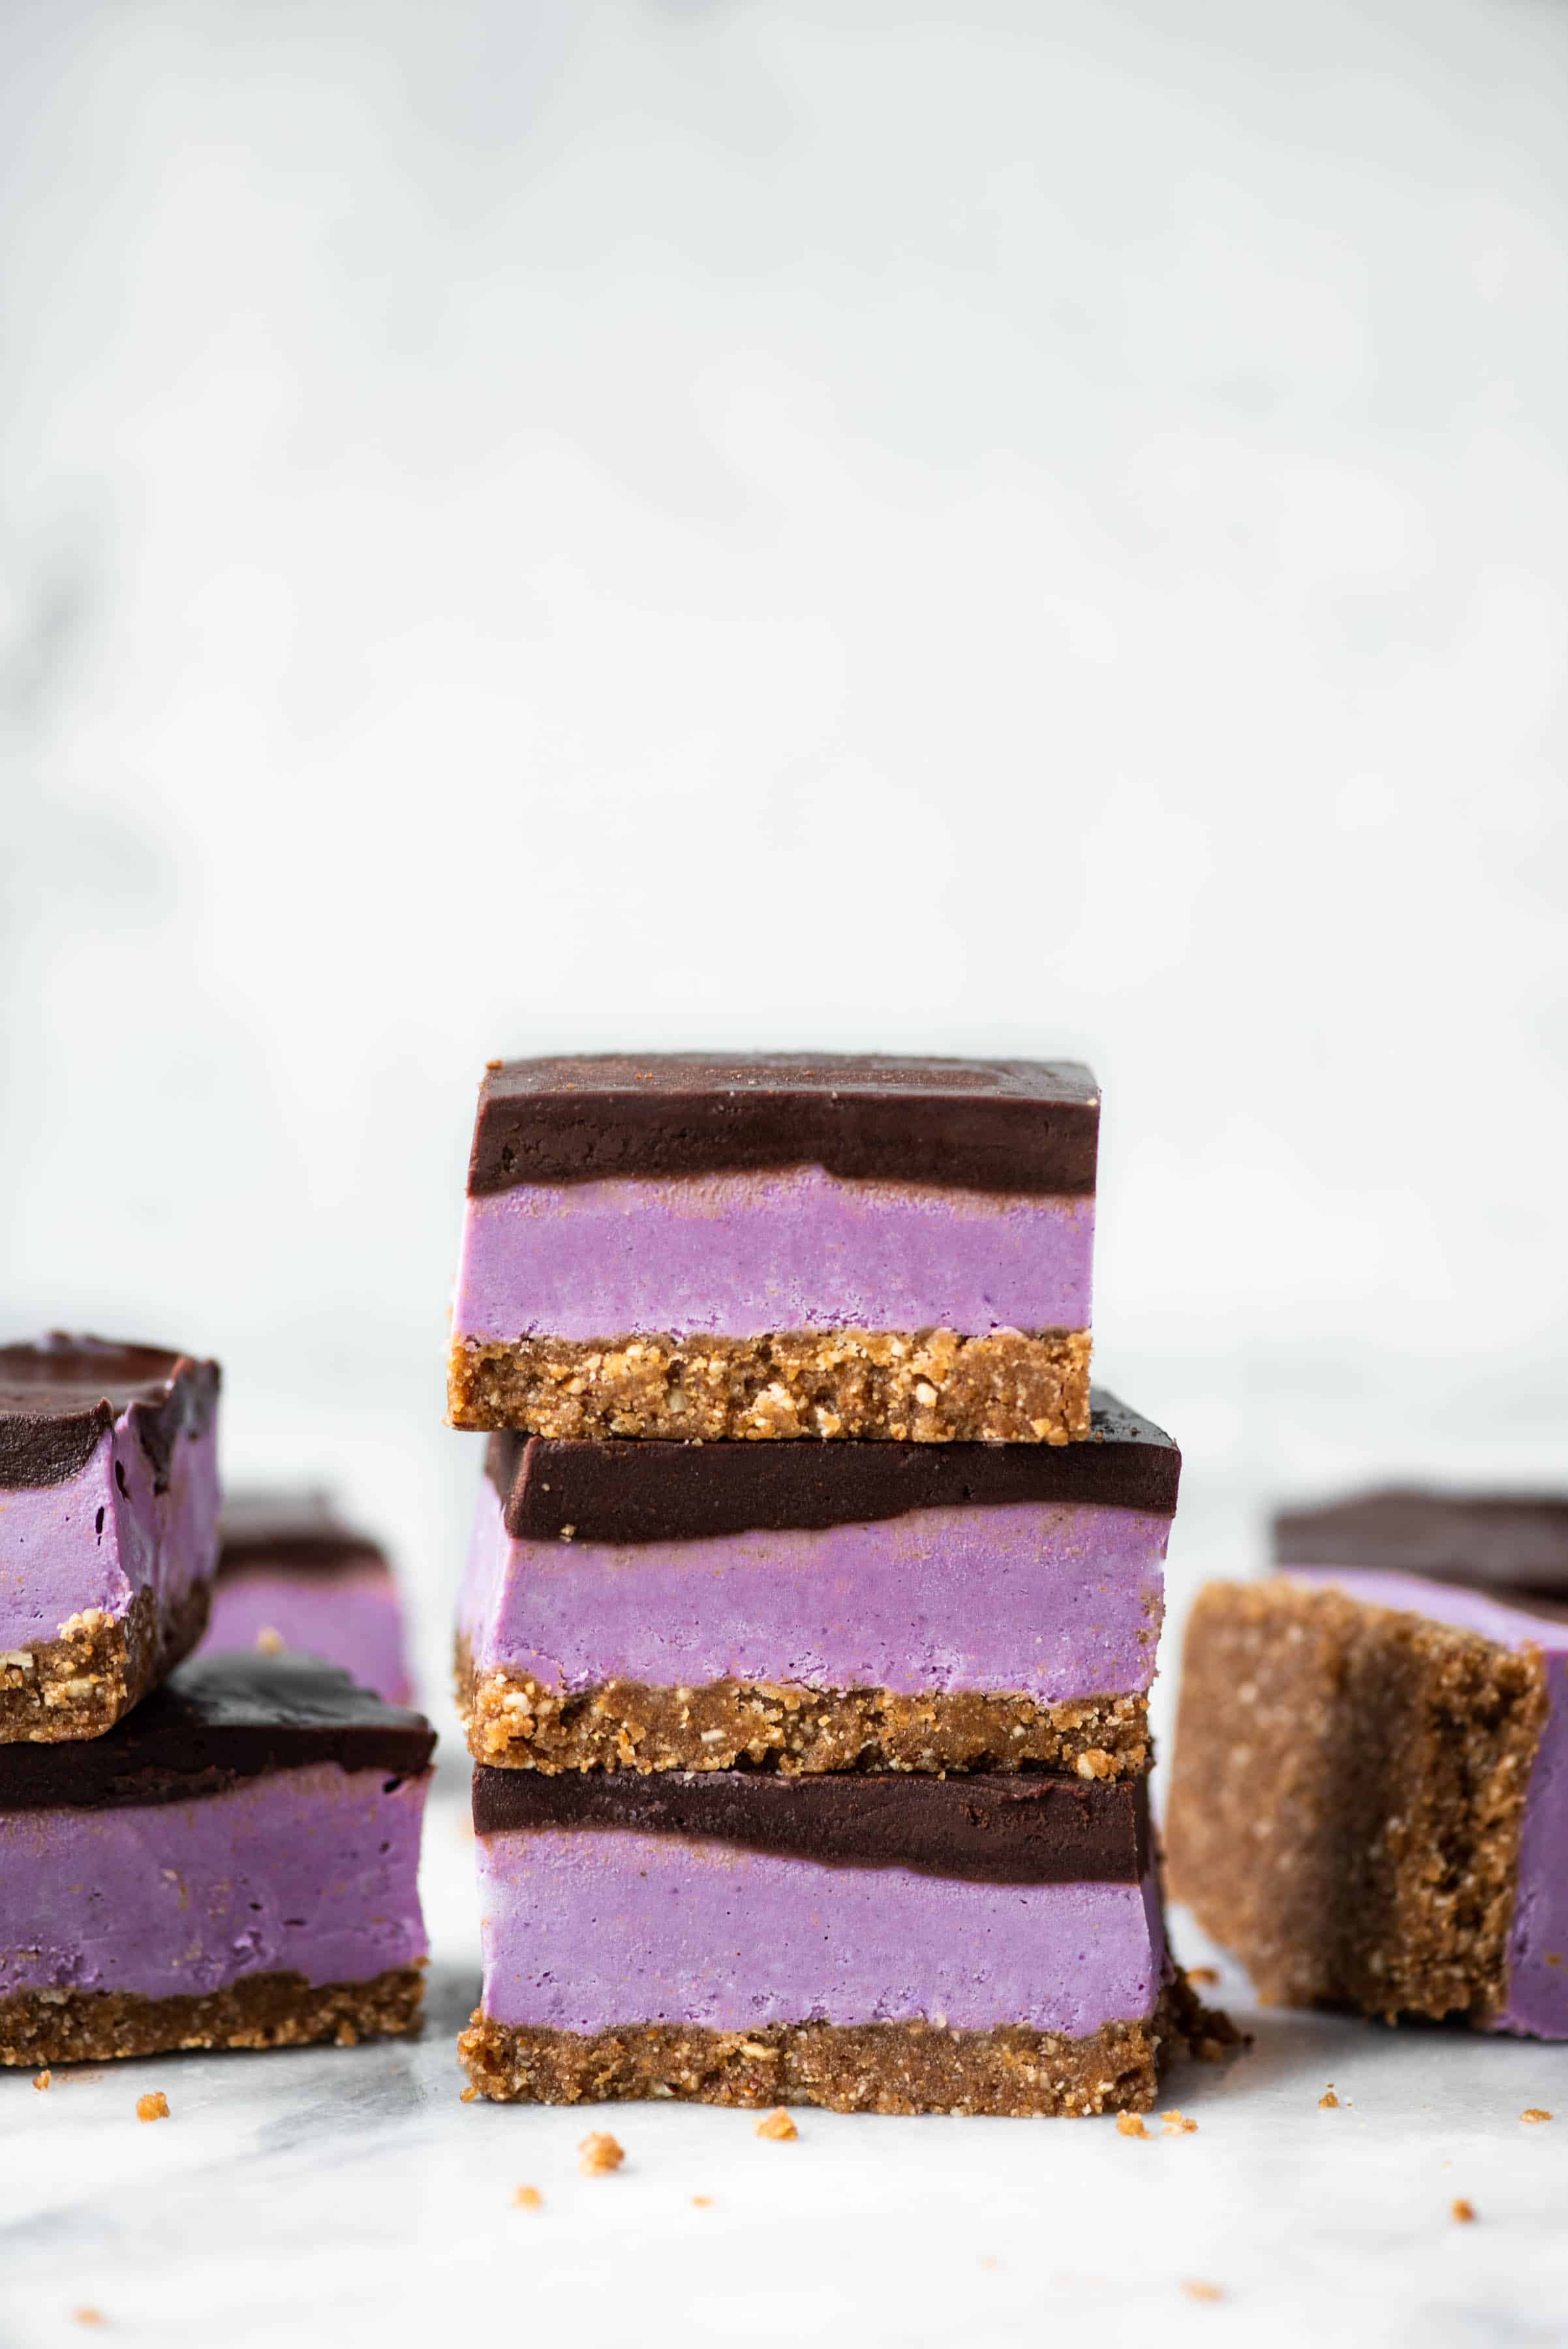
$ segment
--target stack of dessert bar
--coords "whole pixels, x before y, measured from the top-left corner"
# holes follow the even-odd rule
[[[483,1943],[483,2002],[461,2044],[472,2086],[488,2098],[559,2101],[650,2095],[885,2110],[1049,2114],[1147,2108],[1163,2054],[1212,2030],[1167,1956],[1147,1806],[1147,1708],[1180,1459],[1169,1438],[1088,1385],[1089,1305],[1098,1096],[1080,1066],[924,1060],[670,1057],[493,1062],[481,1091],[449,1366],[452,1423],[491,1432],[458,1632],[458,1689],[472,1754]]]
[[[1479,2028],[1558,2040],[1568,2031],[1568,1498],[1389,1488],[1275,1516],[1273,1577],[1251,1584],[1210,1584],[1199,1598],[1187,1633],[1169,1820],[1174,1886],[1214,1938],[1241,1956],[1265,2002],[1345,2006],[1392,2021],[1404,2014],[1461,2019]]]
[[[219,1654],[183,1661],[204,1629],[218,1548],[217,1365],[154,1348],[60,1336],[0,1349],[0,2063],[33,2064],[151,2054],[178,2047],[265,2046],[411,2030],[419,2021],[425,1943],[416,1889],[420,1826],[433,1735],[421,1717],[387,1707],[328,1665],[286,1655]]]

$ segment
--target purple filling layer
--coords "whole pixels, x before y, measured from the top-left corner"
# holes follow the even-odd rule
[[[651,1180],[628,1177],[559,1187],[529,1186],[468,1199],[452,1325],[458,1339],[508,1341],[539,1334],[580,1340],[645,1331],[751,1336],[773,1330],[846,1327],[903,1330],[941,1326],[964,1334],[1089,1327],[1094,1215],[1092,1197],[1031,1197],[836,1178],[815,1166],[774,1173]]]
[[[175,1440],[165,1491],[155,1494],[153,1470],[127,1414],[104,1434],[78,1476],[52,1486],[0,1489],[0,1650],[15,1650],[55,1639],[69,1618],[92,1609],[122,1618],[142,1589],[151,1589],[159,1616],[178,1606],[196,1581],[212,1577],[217,1555],[218,1494],[215,1421],[202,1435],[182,1435]]]
[[[717,1845],[622,1831],[550,1832],[507,1832],[477,1838],[485,2013],[496,2021],[588,2033],[635,2022],[686,2023],[727,2030],[812,2020],[846,2024],[941,2018],[954,2029],[986,2029],[1012,2022],[1082,2038],[1112,2021],[1142,2019],[1152,2012],[1163,1981],[1164,1948],[1158,1884],[997,1885],[929,1876],[903,1868],[835,1867]]]
[[[1550,1708],[1531,1777],[1521,1836],[1506,2003],[1490,2026],[1496,2031],[1554,2040],[1568,2038],[1568,1620],[1531,1613],[1525,1606],[1506,1604],[1475,1590],[1391,1572],[1292,1568],[1288,1578],[1312,1584],[1328,1583],[1369,1604],[1416,1613],[1477,1634],[1513,1651],[1532,1644],[1543,1651]]]
[[[1153,1676],[1162,1604],[1162,1565],[1172,1521],[1163,1515],[1078,1504],[929,1509],[872,1523],[623,1546],[513,1540],[506,1532],[495,1487],[482,1481],[460,1619],[480,1668],[509,1667],[570,1693],[617,1678],[670,1687],[732,1678],[822,1688],[1026,1693],[1040,1703],[1147,1690]]]
[[[255,1973],[295,1970],[313,1984],[363,1980],[420,1960],[427,1949],[416,1884],[425,1777],[400,1781],[389,1793],[383,1774],[323,1764],[264,1775],[214,1796],[145,1807],[0,1813],[0,1994],[60,1987],[161,1996],[210,1993]]]
[[[221,1578],[215,1589],[202,1652],[273,1647],[272,1633],[293,1653],[316,1656],[347,1670],[357,1682],[395,1706],[406,1704],[411,1695],[401,1609],[390,1572],[367,1567],[338,1574],[314,1570],[293,1573],[259,1569]]]

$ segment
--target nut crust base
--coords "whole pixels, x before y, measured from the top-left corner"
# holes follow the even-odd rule
[[[1075,2116],[1150,2109],[1157,2095],[1160,2064],[1186,2053],[1215,2059],[1240,2044],[1229,2020],[1202,2008],[1179,1972],[1147,2021],[1114,2023],[1078,2040],[1011,2024],[988,2031],[953,2031],[925,2021],[863,2025],[775,2024],[743,2033],[679,2024],[634,2026],[587,2035],[498,2023],[477,2011],[457,2044],[472,2088],[486,2100],[566,2105],[656,2097],[755,2108],[777,2105],[815,2105],[846,2112],[981,2114],[1018,2117]]]
[[[151,1589],[140,1590],[126,1616],[116,1618],[97,1608],[70,1618],[57,1639],[0,1653],[0,1742],[54,1743],[95,1738],[108,1731],[198,1645],[207,1627],[212,1586],[205,1579],[195,1584],[178,1605],[160,1616]]]
[[[113,1992],[34,1991],[0,1999],[0,2064],[33,2065],[137,2057],[184,2049],[266,2049],[329,2042],[353,2046],[362,2038],[408,2035],[420,2028],[424,1986],[422,1965],[388,1971],[366,1981],[312,1986],[298,1972],[276,1971],[255,1975],[214,1993],[156,1999]]]
[[[1009,1772],[1030,1768],[1074,1769],[1085,1779],[1136,1777],[1151,1765],[1146,1697],[1128,1693],[1040,1707],[1024,1694],[933,1693],[912,1695],[881,1689],[823,1690],[798,1683],[755,1683],[730,1679],[679,1689],[614,1681],[566,1696],[524,1673],[496,1669],[475,1674],[465,1643],[460,1642],[456,1668],[457,1700],[471,1754],[491,1766],[529,1768],[549,1775],[571,1771],[763,1768],[789,1775],[862,1770]]]
[[[454,1427],[474,1430],[514,1429],[557,1438],[646,1437],[714,1440],[835,1438],[1065,1444],[1090,1436],[1088,1330],[1001,1331],[969,1338],[943,1330],[901,1332],[806,1330],[743,1337],[641,1334],[585,1342],[542,1337],[510,1342],[454,1340],[449,1357],[449,1419]]]
[[[1199,1595],[1186,1633],[1173,1777],[1165,1830],[1172,1889],[1215,1940],[1241,1956],[1265,2003],[1345,2005],[1393,2022],[1402,2013],[1484,2020],[1503,2002],[1527,1785],[1548,1707],[1540,1652],[1515,1653],[1476,1634],[1325,1589],[1277,1579],[1252,1585],[1212,1584]]]

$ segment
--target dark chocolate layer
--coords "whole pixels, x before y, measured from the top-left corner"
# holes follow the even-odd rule
[[[762,1771],[556,1774],[477,1764],[473,1783],[473,1820],[478,1835],[521,1829],[624,1830],[708,1840],[831,1864],[900,1867],[945,1877],[988,1882],[1138,1882],[1148,1866],[1149,1847],[1147,1781],[1089,1781],[1060,1775],[933,1776],[847,1773],[793,1778]]]
[[[835,1175],[1035,1195],[1088,1194],[1095,1186],[1099,1099],[1093,1074],[1080,1063],[799,1054],[723,1057],[692,1053],[521,1060],[492,1065],[481,1087],[468,1184],[471,1195],[618,1176],[675,1176],[820,1164]]]
[[[486,1447],[486,1472],[503,1500],[506,1529],[516,1539],[577,1539],[618,1544],[698,1539],[753,1530],[813,1529],[888,1518],[924,1508],[1080,1503],[1171,1514],[1176,1506],[1181,1455],[1171,1437],[1096,1388],[1089,1441],[1056,1446],[846,1440],[782,1444],[558,1440],[495,1433]]]
[[[215,1410],[220,1377],[218,1364],[149,1346],[53,1332],[42,1339],[0,1347],[0,1488],[46,1486],[63,1483],[81,1473],[100,1438],[129,1409],[140,1442],[153,1467],[156,1489],[164,1489],[176,1437],[204,1433]]]
[[[105,1735],[67,1743],[0,1744],[0,1812],[52,1808],[120,1808],[178,1801],[216,1794],[242,1781],[313,1764],[334,1762],[346,1770],[373,1770],[403,1778],[428,1765],[436,1734],[422,1715],[384,1704],[335,1667],[301,1656],[223,1654],[192,1659]]]
[[[1274,1557],[1279,1565],[1407,1572],[1505,1595],[1510,1590],[1548,1599],[1568,1597],[1568,1496],[1558,1495],[1494,1495],[1393,1487],[1366,1492],[1321,1507],[1281,1511],[1272,1521]]]
[[[354,1529],[338,1516],[330,1496],[319,1490],[240,1491],[224,1495],[217,1574],[220,1580],[267,1572],[330,1574],[367,1564],[386,1566],[385,1553],[372,1537]]]

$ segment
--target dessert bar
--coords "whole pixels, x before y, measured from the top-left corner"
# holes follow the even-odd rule
[[[491,1436],[460,1616],[458,1692],[472,1752],[480,1761],[542,1769],[1009,1770],[1061,1765],[1085,1776],[1137,1775],[1148,1764],[1147,1703],[1162,1610],[1162,1568],[1177,1498],[1180,1454],[1168,1435],[1096,1390],[1089,1442],[1063,1447],[860,1442],[689,1444]]]
[[[418,2023],[426,1945],[416,1887],[420,1831],[434,1734],[421,1715],[389,1708],[333,1668],[311,1660],[227,1655],[192,1659],[113,1730],[88,1742],[0,1747],[0,2062],[20,2065],[136,2055],[187,2047],[261,2047],[409,2032]]]
[[[57,1334],[0,1349],[0,1740],[76,1740],[102,1734],[198,1642],[205,1623],[217,1546],[216,1410],[220,1377],[216,1364],[152,1347]]]
[[[1065,1775],[948,1777],[855,1774],[790,1778],[768,1772],[546,1775],[478,1766],[473,1782],[484,1967],[481,2006],[459,2044],[473,2086],[485,2097],[556,2103],[657,2095],[745,2106],[814,2102],[846,2110],[1069,2114],[1147,2108],[1163,2060],[1223,2027],[1202,2014],[1166,1954],[1143,1780],[1090,1784]]]
[[[480,1090],[449,1362],[449,1416],[457,1427],[522,1430],[557,1437],[854,1438],[1063,1444],[1087,1434],[1091,1268],[1099,1095],[1080,1064],[856,1057],[661,1055],[495,1062]]]
[[[1398,1491],[1278,1517],[1274,1533],[1280,1575],[1254,1585],[1212,1585],[1199,1597],[1188,1630],[1168,1829],[1173,1886],[1213,1937],[1242,1958],[1266,2002],[1345,2005],[1391,2020],[1402,2014],[1462,2017],[1481,2029],[1568,2038],[1568,1502]]]
[[[346,1670],[356,1682],[397,1706],[411,1699],[402,1608],[390,1562],[379,1542],[346,1524],[324,1493],[280,1491],[231,1493],[224,1497],[216,1578],[204,1651],[230,1649],[314,1655]]]

